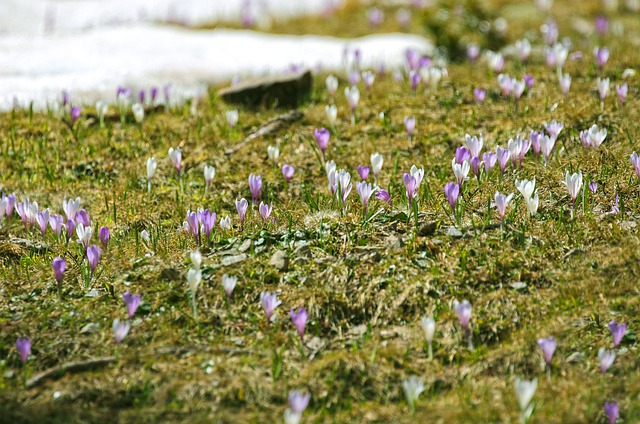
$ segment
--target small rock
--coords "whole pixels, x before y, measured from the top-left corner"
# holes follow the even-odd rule
[[[309,97],[312,85],[312,78],[310,70],[305,70],[296,73],[278,77],[269,77],[261,79],[244,82],[239,84],[219,91],[219,95],[226,103],[243,104],[252,107],[257,107],[262,106],[269,107],[273,106],[280,107],[296,107]]]
[[[238,255],[228,256],[224,256],[226,257],[222,258],[221,263],[223,266],[227,266],[235,264],[244,261],[247,257],[246,253],[242,253]]]
[[[622,221],[620,224],[620,228],[628,231],[633,229],[636,228],[637,224],[635,221],[625,220],[627,221]]]
[[[238,249],[238,250],[240,253],[244,253],[251,247],[252,241],[251,239],[247,239],[243,241],[243,242]]]
[[[325,344],[326,343],[322,341],[322,339],[316,336],[315,336],[306,342],[306,347],[313,351],[316,351],[322,348]]]
[[[90,334],[95,333],[100,330],[98,329],[100,328],[99,324],[95,323],[89,323],[82,327],[80,331],[81,334]]]
[[[437,228],[438,224],[437,222],[429,222],[424,224],[420,227],[418,231],[418,235],[422,237],[430,236],[434,234]]]
[[[582,362],[585,358],[585,354],[582,352],[575,352],[573,353],[567,357],[567,362],[572,363]]]
[[[14,378],[15,374],[16,373],[12,370],[7,370],[4,374],[4,378],[6,379],[10,379]]]
[[[523,282],[514,282],[509,285],[514,289],[519,290],[523,289],[527,287],[527,284]]]
[[[389,248],[393,250],[401,250],[404,245],[402,239],[398,236],[393,235],[389,235],[385,240],[384,244]]]
[[[277,270],[282,271],[287,271],[289,263],[289,258],[284,250],[279,250],[274,253],[269,262],[269,265],[274,266]]]
[[[449,227],[447,230],[447,236],[454,238],[461,238],[463,237],[463,233],[461,231],[454,227]]]
[[[100,296],[100,292],[99,291],[95,289],[90,289],[85,295],[85,297],[98,297]]]

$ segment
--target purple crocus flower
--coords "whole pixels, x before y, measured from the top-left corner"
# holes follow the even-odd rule
[[[323,161],[325,157],[325,151],[327,148],[330,137],[330,133],[326,128],[314,129],[314,135],[318,146],[322,154]]]
[[[127,290],[122,297],[123,300],[127,308],[128,312],[128,318],[131,319],[134,315],[141,302],[141,295],[139,294],[134,295]]]
[[[367,179],[370,172],[370,168],[362,165],[359,165],[357,169],[359,175],[362,181],[364,181]]]
[[[92,245],[87,248],[86,254],[90,265],[91,272],[92,276],[94,272],[101,257],[101,250],[99,246],[95,245]]]
[[[530,131],[529,141],[532,149],[535,155],[539,155],[540,151],[541,151],[540,138],[540,133],[539,133],[535,131]]]
[[[406,194],[408,201],[410,207],[412,205],[412,201],[417,195],[417,191],[418,187],[417,182],[414,176],[409,173],[404,173],[403,178],[403,182],[405,186],[406,190]]]
[[[73,235],[74,234],[76,225],[74,220],[72,219],[68,219],[65,225],[67,230],[67,238],[70,239]]]
[[[365,181],[361,181],[356,183],[356,189],[360,197],[364,212],[365,216],[367,213],[369,200],[374,191],[371,184]]]
[[[625,83],[622,85],[616,85],[616,92],[619,98],[621,105],[625,106],[627,96],[628,94],[628,85],[629,84]]]
[[[301,392],[296,390],[297,391],[292,391],[289,395],[289,409],[295,414],[299,416],[304,412],[308,405],[310,400],[310,394]]]
[[[533,75],[529,74],[525,74],[523,78],[526,85],[529,89],[533,88],[534,83],[534,79]]]
[[[475,100],[478,103],[483,103],[486,97],[486,92],[484,89],[480,88],[475,88],[473,92]]]
[[[619,417],[619,407],[617,402],[605,402],[604,406],[605,410],[609,423],[610,424],[615,424],[617,421]]]
[[[158,92],[158,88],[156,87],[151,87],[150,92],[151,103],[154,104],[157,98]]]
[[[242,227],[244,224],[246,215],[248,208],[248,203],[246,199],[242,198],[241,200],[237,201],[236,202],[236,207],[241,223]]]
[[[492,206],[495,206],[498,212],[500,219],[503,220],[506,212],[506,208],[509,202],[513,198],[513,193],[507,195],[500,193],[497,190],[494,195],[494,202],[492,202]]]
[[[275,310],[282,302],[277,299],[277,293],[263,292],[260,295],[260,300],[263,308],[265,312],[268,325]]]
[[[594,46],[594,55],[598,66],[602,71],[602,69],[608,60],[609,58],[609,52],[608,48],[604,47],[600,47],[596,46],[595,48]]]
[[[130,321],[125,321],[121,322],[117,317],[113,322],[112,328],[113,332],[114,341],[116,345],[120,344],[125,337],[128,333],[130,329]]]
[[[392,203],[392,202],[390,198],[390,195],[387,190],[383,189],[380,189],[376,191],[375,197],[388,203],[391,207]]]
[[[140,89],[138,95],[139,103],[141,104],[145,104],[146,96],[145,90],[143,88],[141,91]]]
[[[187,214],[187,222],[192,235],[193,235],[196,241],[196,243],[198,242],[199,226],[198,214],[195,212],[188,211]]]
[[[199,220],[201,224],[208,241],[210,240],[211,230],[215,227],[217,215],[215,212],[210,212],[207,208],[199,214]]]
[[[299,308],[297,314],[292,308],[290,311],[290,316],[293,323],[299,335],[300,339],[302,339],[304,335],[305,328],[308,318],[308,314],[304,307]]]
[[[473,43],[471,43],[467,45],[467,47],[466,52],[468,60],[472,62],[475,62],[479,56],[480,52],[480,48],[477,44]]]
[[[60,257],[55,257],[52,262],[52,266],[58,287],[58,288],[59,293],[61,288],[61,284],[63,277],[64,272],[66,269],[66,260]]]
[[[544,338],[538,339],[537,343],[540,347],[542,351],[544,359],[546,363],[550,368],[553,355],[557,346],[557,344],[553,336],[548,338]]]
[[[597,183],[595,181],[591,181],[589,184],[589,188],[592,193],[595,194],[597,190]]]
[[[49,209],[45,209],[44,211],[41,211],[37,213],[36,217],[36,221],[41,231],[42,236],[44,237],[46,232],[47,227],[49,223],[50,215]]]
[[[16,204],[16,194],[12,194],[5,196],[3,193],[2,197],[4,201],[5,200],[6,204],[5,211],[6,216],[9,217],[12,215]]]
[[[464,161],[469,161],[471,157],[471,155],[470,151],[467,147],[463,146],[461,146],[456,149],[455,156],[455,162],[459,164],[463,164]]]
[[[27,359],[31,352],[31,344],[30,339],[25,337],[26,338],[18,338],[16,342],[16,347],[22,363],[23,365],[25,364]]]
[[[294,175],[295,169],[293,166],[286,164],[282,166],[282,173],[287,183],[289,183]]]
[[[259,208],[259,212],[264,221],[268,220],[272,211],[272,205],[268,205],[263,202],[260,202]]]
[[[640,158],[636,152],[634,151],[630,156],[630,160],[633,166],[637,176],[640,180]]]
[[[70,99],[70,95],[68,91],[64,90],[62,92],[62,106],[67,106],[69,103]]]
[[[455,214],[456,205],[457,199],[459,195],[460,186],[454,182],[450,182],[445,185],[444,190],[445,194],[454,214]]]
[[[420,58],[420,54],[416,49],[412,48],[408,48],[405,52],[405,56],[409,70],[417,70],[419,67]]]
[[[597,15],[594,22],[596,32],[601,36],[607,33],[609,24],[609,21],[607,17],[602,15]]]
[[[503,175],[506,168],[506,166],[510,157],[511,153],[509,149],[504,149],[499,146],[498,145],[496,152],[497,158],[501,172]]]
[[[627,329],[627,323],[619,324],[615,322],[617,321],[613,320],[609,323],[608,327],[610,331],[613,339],[614,348],[617,348],[620,344],[625,334]]]
[[[560,123],[555,120],[554,120],[549,123],[545,125],[545,129],[549,135],[549,136],[554,138],[557,139],[560,133],[564,127],[564,125]]]
[[[480,168],[482,164],[482,161],[476,156],[475,156],[471,159],[470,164],[472,169],[477,179],[481,178],[480,177]]]
[[[77,224],[78,223],[82,223],[85,227],[90,226],[91,222],[89,213],[84,209],[80,209],[77,213],[75,219]]]
[[[105,250],[107,249],[110,238],[110,232],[108,228],[109,227],[103,226],[99,229],[99,239],[102,245]]]
[[[61,233],[62,228],[64,224],[64,218],[60,215],[54,215],[49,218],[49,224],[53,231],[59,236]]]
[[[415,129],[416,121],[415,117],[411,117],[405,116],[404,121],[405,127],[409,138],[409,142],[413,141],[412,140],[413,133]]]
[[[81,108],[76,106],[72,106],[70,115],[71,117],[71,125],[73,125],[81,115]]]
[[[412,91],[415,92],[421,81],[421,79],[420,74],[416,71],[411,70],[409,74],[409,78]]]
[[[180,178],[181,172],[181,165],[182,155],[181,150],[178,146],[178,148],[170,148],[168,152],[170,158],[173,164],[176,169],[178,175]]]
[[[257,202],[260,197],[262,185],[262,180],[261,175],[250,174],[248,179],[249,187],[251,194],[252,198],[252,202]]]
[[[495,165],[497,161],[498,157],[496,153],[492,152],[487,152],[483,154],[483,161],[485,169],[487,175],[490,171]]]
[[[378,27],[379,26],[383,23],[384,19],[384,12],[380,9],[376,7],[375,7],[367,11],[367,17],[370,25],[374,27]]]
[[[361,78],[360,73],[358,70],[353,70],[349,73],[348,78],[349,83],[351,86],[355,86],[359,84]]]
[[[472,306],[466,299],[459,303],[456,299],[454,302],[454,309],[459,319],[461,326],[465,331],[469,329],[469,325],[472,311]]]

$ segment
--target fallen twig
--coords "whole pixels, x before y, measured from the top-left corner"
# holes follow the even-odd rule
[[[26,382],[26,387],[30,388],[34,387],[47,380],[59,378],[69,372],[80,372],[105,366],[115,362],[116,358],[113,356],[109,356],[83,361],[69,362],[46,370],[35,375]]]
[[[224,152],[228,156],[235,153],[248,143],[257,138],[263,136],[273,133],[286,126],[303,118],[304,114],[300,111],[296,110],[292,110],[284,114],[279,115],[272,119],[250,134],[241,142],[231,147]]]

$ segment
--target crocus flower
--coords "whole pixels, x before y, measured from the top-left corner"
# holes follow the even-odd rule
[[[191,233],[194,237],[196,241],[197,244],[198,242],[199,228],[199,223],[198,216],[197,212],[187,211],[187,225],[186,229],[191,232]]]
[[[78,238],[78,241],[83,244],[85,248],[89,246],[89,243],[93,233],[93,229],[90,225],[85,227],[83,223],[78,223],[78,224],[75,228],[76,233]]]
[[[467,46],[466,52],[468,60],[472,62],[475,62],[479,56],[480,52],[480,48],[477,44],[473,43],[469,43]]]
[[[228,230],[231,229],[231,218],[228,216],[226,216],[220,220],[220,228],[224,230]]]
[[[381,171],[384,161],[384,160],[383,156],[379,153],[374,153],[370,155],[371,168],[372,170],[376,179],[376,181]]]
[[[375,74],[370,71],[366,71],[362,73],[362,78],[364,82],[366,90],[371,90],[373,84],[375,80]]]
[[[331,126],[334,127],[337,119],[337,107],[334,105],[326,105],[325,108],[325,112]]]
[[[519,377],[516,377],[515,382],[515,390],[517,399],[521,410],[522,418],[521,422],[526,422],[527,418],[531,414],[532,410],[530,407],[531,402],[537,388],[537,379],[535,378],[529,381],[520,379]]]
[[[625,83],[622,85],[616,85],[616,92],[619,98],[621,105],[625,105],[628,92],[628,85],[629,84]]]
[[[362,181],[365,181],[368,177],[370,170],[370,168],[365,166],[359,165],[357,169],[359,175]]]
[[[338,79],[333,75],[329,75],[325,80],[326,87],[329,94],[333,97],[338,87]]]
[[[202,272],[198,269],[190,268],[187,273],[187,280],[194,304],[195,304],[195,297],[200,284],[202,279]],[[194,313],[195,311],[195,305],[194,307]]]
[[[497,78],[498,84],[502,93],[504,97],[507,97],[512,93],[513,89],[513,84],[514,80],[508,75],[504,74],[499,74]]]
[[[453,304],[456,313],[460,322],[461,326],[465,332],[469,332],[469,326],[472,310],[472,306],[466,299],[459,303],[456,299]]]
[[[475,101],[478,103],[482,103],[485,100],[486,96],[486,92],[484,89],[480,88],[475,88],[473,92],[474,94]]]
[[[295,170],[293,166],[286,164],[282,166],[282,173],[284,177],[287,182],[290,182],[294,174]]]
[[[212,166],[205,166],[204,169],[204,173],[205,183],[207,188],[210,187],[215,176],[215,168]]]
[[[504,149],[499,146],[498,145],[496,152],[497,158],[501,172],[503,175],[511,153],[509,149]]]
[[[76,224],[75,226],[75,221],[71,219],[70,219],[65,223],[67,224],[64,224],[67,230],[67,239],[70,240],[75,230]]]
[[[482,165],[482,161],[476,156],[474,156],[471,160],[470,162],[471,168],[473,171],[475,176],[479,179],[480,175],[480,170]]]
[[[486,51],[487,62],[489,69],[493,72],[501,72],[505,66],[505,62],[504,58],[502,54],[498,52]]]
[[[81,108],[76,106],[72,106],[71,109],[70,115],[71,119],[71,125],[73,125],[81,115]]]
[[[366,217],[369,202],[370,198],[373,193],[373,189],[371,184],[365,181],[361,181],[356,183],[356,189],[360,197],[363,208],[363,212]]]
[[[156,158],[152,157],[147,159],[146,163],[147,177],[148,187],[148,191],[149,195],[151,191],[151,180],[153,177],[156,171],[157,167],[157,163]]]
[[[562,73],[558,74],[558,75],[560,87],[562,92],[565,97],[567,96],[571,86],[571,77],[568,73],[560,74]]]
[[[524,199],[530,198],[533,194],[535,190],[535,176],[533,180],[529,180],[525,179],[521,181],[516,179],[515,184],[517,189],[522,195]]]
[[[626,332],[627,327],[627,323],[619,324],[615,322],[617,321],[613,320],[609,323],[608,327],[611,333],[613,340],[614,348],[617,348],[620,344]]]
[[[469,134],[465,134],[465,141],[471,157],[479,157],[484,143],[482,133],[478,136],[473,136],[472,138]]]
[[[605,415],[606,413],[609,423],[610,424],[615,424],[617,421],[619,417],[619,407],[617,402],[605,402],[604,406],[605,410]]]
[[[349,85],[354,86],[358,85],[360,81],[361,77],[360,72],[356,69],[353,70],[348,73],[348,79]]]
[[[637,176],[640,180],[640,158],[636,152],[634,151],[630,156],[630,160],[633,166]]]
[[[268,205],[261,201],[259,207],[259,212],[264,221],[268,220],[270,215],[272,211],[272,206]]]
[[[251,173],[248,179],[249,188],[251,193],[252,198],[252,202],[257,202],[260,197],[262,185],[262,180],[261,175],[255,175]]]
[[[599,15],[595,17],[594,23],[596,32],[600,35],[602,35],[606,34],[608,30],[609,22],[607,17],[603,15]]]
[[[179,176],[180,176],[181,170],[181,164],[182,156],[180,148],[170,148],[168,152],[170,158]]]
[[[227,122],[229,127],[235,127],[238,121],[238,110],[230,110],[226,112],[226,116]]]
[[[49,218],[49,224],[52,229],[56,234],[56,235],[60,236],[62,228],[64,224],[64,218],[60,215],[54,215]]]
[[[190,259],[192,263],[193,268],[197,270],[199,270],[201,266],[202,262],[202,255],[199,250],[195,250],[195,251],[190,252]]]
[[[494,201],[491,205],[496,207],[501,220],[503,220],[509,201],[513,198],[513,193],[509,194],[510,195],[505,195],[496,191],[494,197]]]
[[[412,200],[417,196],[418,189],[418,185],[414,176],[409,173],[404,173],[403,178],[403,182],[405,186],[407,198],[410,208],[412,204]]]
[[[587,130],[580,131],[580,139],[584,146],[588,148],[591,147],[596,148],[600,146],[607,136],[607,132],[606,128],[599,129],[596,123]]]
[[[86,226],[85,227],[90,225],[90,217],[88,213],[85,209],[80,209],[76,215],[76,221],[77,223],[81,223]]]
[[[132,112],[135,120],[139,125],[143,122],[145,114],[143,106],[139,103],[136,103],[132,105]]]
[[[432,316],[428,317],[422,317],[421,322],[421,326],[423,330],[428,346],[429,358],[432,359],[433,357],[432,345],[432,341],[434,336],[436,327],[436,323]]]
[[[344,209],[346,200],[352,189],[352,186],[350,173],[342,169],[339,170],[335,172],[335,177],[337,184],[340,190],[336,191],[336,195],[341,201]]]
[[[292,412],[299,414],[303,413],[307,407],[310,400],[310,394],[301,392],[296,390],[297,391],[292,391],[289,395],[289,407]]]
[[[384,14],[382,10],[376,7],[373,7],[367,11],[367,17],[370,25],[374,27],[378,27],[379,26],[383,23],[384,19]]]
[[[25,364],[27,359],[31,352],[31,343],[30,339],[25,337],[26,338],[18,338],[16,342],[16,347],[21,361],[23,365]]]
[[[567,170],[565,174],[565,180],[561,182],[566,186],[569,192],[571,199],[571,205],[573,206],[580,190],[582,186],[582,172],[574,173],[570,175]]]
[[[595,181],[591,181],[588,186],[590,190],[593,194],[595,194],[597,190],[597,183]]]
[[[516,103],[516,105],[518,101],[521,97],[524,92],[526,85],[525,81],[517,81],[515,79],[512,85],[513,86],[512,93],[515,99]]]
[[[409,79],[411,88],[414,93],[421,82],[421,78],[420,73],[414,70],[409,71]]]
[[[237,283],[237,277],[224,274],[222,278],[222,286],[228,299],[230,300],[232,296],[233,292],[234,289]]]
[[[524,63],[528,58],[531,52],[531,45],[528,39],[525,38],[520,40],[516,41],[515,46],[518,51],[520,60]]]
[[[456,177],[458,184],[461,185],[468,179],[468,175],[470,168],[470,163],[466,160],[463,161],[462,164],[457,163],[455,157],[452,160],[452,168],[453,172]]]
[[[125,337],[128,333],[130,329],[130,321],[125,321],[121,322],[118,318],[114,319],[112,327],[114,340],[116,345],[120,344]]]
[[[425,389],[425,387],[422,379],[421,379],[416,376],[412,376],[402,382],[402,385],[406,400],[410,410],[415,412],[415,405],[419,396]]]
[[[492,152],[487,152],[483,154],[483,161],[485,169],[486,174],[489,174],[490,170],[494,167],[497,161],[498,157],[496,153]]]
[[[274,164],[278,162],[277,161],[279,157],[279,150],[278,146],[268,146],[267,149],[268,157]]]
[[[600,369],[601,373],[605,373],[613,363],[615,359],[616,355],[614,350],[609,351],[604,348],[600,348],[598,352],[598,358],[600,365]]]
[[[271,318],[275,310],[282,302],[277,299],[277,293],[263,292],[260,295],[260,299],[261,303],[266,315],[267,323],[270,323]]]
[[[606,97],[609,91],[610,86],[610,82],[609,78],[602,78],[598,77],[597,82],[597,88],[600,96],[601,104],[603,104]]]
[[[404,121],[405,127],[409,138],[409,142],[413,141],[412,140],[412,138],[415,128],[416,122],[415,117],[411,117],[405,116]]]
[[[538,339],[537,343],[540,347],[542,351],[545,362],[547,366],[551,367],[551,363],[553,355],[555,351],[557,344],[553,336],[548,338],[544,338]]]
[[[78,211],[80,207],[80,203],[81,201],[79,196],[75,200],[71,199],[67,200],[66,197],[63,201],[62,206],[66,216],[68,220],[69,219],[75,220]]]
[[[110,232],[108,228],[109,227],[103,226],[99,229],[99,239],[102,245],[105,250],[107,249],[110,238]]]
[[[602,70],[609,58],[609,52],[608,48],[596,46],[593,51],[594,51],[594,55],[596,60],[596,62],[600,70]]]
[[[140,304],[141,300],[141,295],[139,294],[134,295],[127,290],[122,297],[123,300],[127,308],[128,314],[128,319],[132,319],[136,311]]]
[[[330,137],[330,133],[327,129],[323,128],[317,129],[317,127],[314,131],[314,136],[316,140],[318,147],[322,153],[323,161],[325,158],[325,152],[327,148]]]
[[[351,117],[352,125],[356,124],[355,123],[355,111],[360,99],[360,93],[356,85],[351,87],[345,87],[345,95],[349,104],[351,111]]]
[[[43,211],[41,211],[37,213],[36,217],[36,221],[41,231],[42,236],[44,237],[46,232],[47,227],[49,223],[50,216],[50,212],[48,208]]]
[[[91,271],[91,274],[93,274],[101,257],[101,250],[99,246],[95,245],[92,245],[88,247],[86,252],[87,258],[89,262]]]
[[[525,198],[525,205],[530,215],[530,216],[534,216],[537,212],[538,207],[539,203],[539,199],[537,191],[535,191],[533,195],[529,198]]]
[[[60,296],[61,288],[61,284],[63,277],[64,272],[66,269],[66,260],[60,257],[55,257],[52,262],[52,266],[57,284],[58,288],[58,293]]]
[[[463,146],[461,146],[456,149],[454,161],[458,164],[462,164],[465,160],[466,161],[470,160],[471,156],[470,150]]]
[[[391,206],[392,202],[390,198],[390,195],[388,191],[384,189],[377,189],[374,196],[380,200],[384,201]]]
[[[290,311],[290,317],[293,323],[301,340],[303,338],[306,324],[308,317],[307,311],[303,308],[299,308],[297,314],[292,308]]]
[[[564,126],[563,124],[559,123],[555,120],[554,120],[549,123],[545,123],[545,129],[549,136],[554,138],[557,139]]]
[[[544,135],[539,138],[540,145],[540,149],[542,153],[544,158],[545,164],[547,164],[552,151],[555,145],[556,139],[547,135]]]
[[[16,203],[16,195],[14,194],[6,195],[6,197],[3,193],[2,198],[5,202],[5,211],[4,211],[7,217],[10,217],[13,213]],[[0,209],[0,213],[2,212]]]

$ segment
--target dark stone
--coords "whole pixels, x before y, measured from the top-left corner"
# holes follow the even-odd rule
[[[310,95],[312,86],[312,78],[310,70],[303,70],[301,72],[284,76],[267,78],[242,82],[238,85],[226,88],[219,91],[219,96],[227,103],[241,104],[250,107],[269,107],[294,108],[301,104]]]

